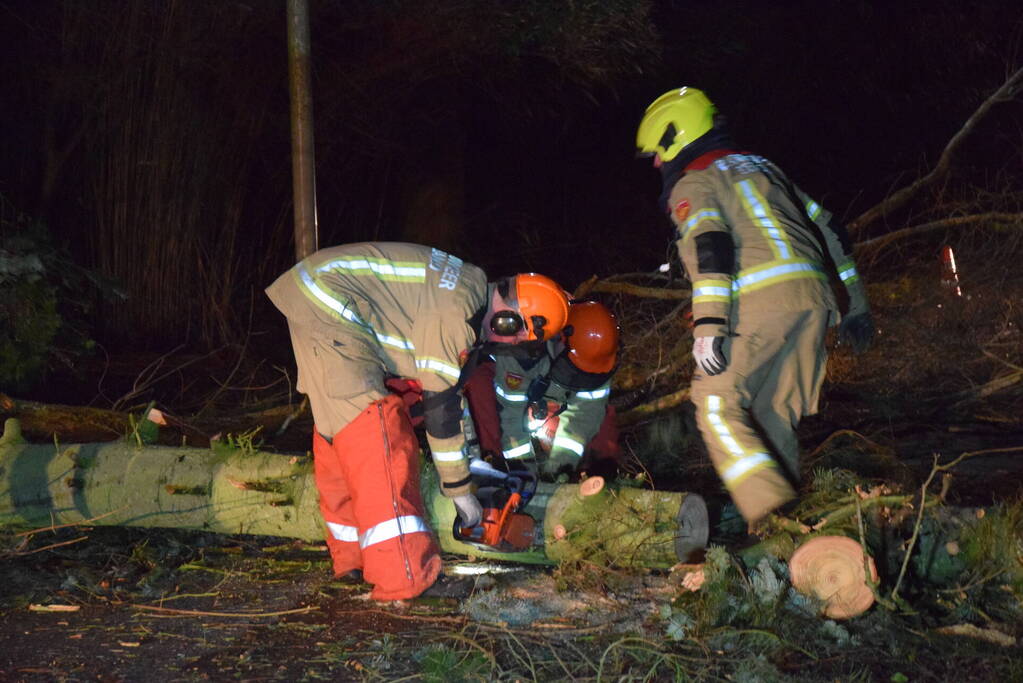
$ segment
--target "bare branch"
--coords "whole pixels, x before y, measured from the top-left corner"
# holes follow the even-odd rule
[[[862,241],[855,244],[857,255],[863,252],[876,250],[898,240],[931,231],[988,222],[1019,222],[1023,225],[1023,213],[990,212],[982,214],[946,218],[894,231],[872,239]]]
[[[848,228],[853,235],[882,216],[905,205],[923,188],[932,184],[946,175],[951,167],[953,155],[995,104],[1009,101],[1016,97],[1023,86],[1023,67],[1007,78],[1005,82],[981,104],[967,120],[960,129],[947,143],[935,166],[929,173],[891,195],[849,223]]]
[[[636,407],[619,415],[617,421],[620,426],[630,425],[663,411],[680,405],[689,400],[691,389],[687,386],[672,393],[660,397],[654,400]]]
[[[593,292],[599,292],[668,300],[676,300],[689,299],[691,295],[691,289],[687,287],[683,289],[670,289],[658,287],[648,287],[622,282],[611,282],[607,280],[599,280],[594,276],[578,286],[573,294],[574,298],[582,298]]]

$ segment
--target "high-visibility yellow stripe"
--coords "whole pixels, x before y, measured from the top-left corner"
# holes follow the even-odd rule
[[[721,213],[716,209],[701,209],[686,220],[680,228],[680,239],[685,241],[690,233],[695,228],[701,223],[707,221],[721,221]]]
[[[785,233],[780,224],[771,212],[769,204],[750,180],[743,180],[736,184],[740,198],[752,222],[760,228],[776,257],[783,260],[791,258],[792,251]]]
[[[426,272],[426,264],[421,262],[404,262],[372,257],[337,258],[317,266],[317,273],[340,271],[356,276],[371,275],[383,281],[410,282],[419,283],[425,282]]]
[[[811,199],[808,199],[805,205],[805,209],[808,215],[812,220],[816,220],[821,215],[823,208],[818,203]]]
[[[859,278],[857,269],[852,261],[847,261],[838,266],[839,275],[844,284],[848,285],[858,280]]]
[[[331,315],[356,326],[362,331],[373,335],[380,344],[405,351],[414,351],[414,346],[412,342],[402,337],[379,332],[357,315],[348,300],[329,291],[321,286],[319,280],[314,277],[303,264],[299,263],[293,271],[300,287],[303,291],[317,306]]]
[[[758,471],[776,466],[772,458],[767,453],[745,449],[737,440],[722,414],[724,402],[720,396],[710,394],[705,401],[705,417],[719,443],[725,448],[729,456],[724,462],[714,464],[726,488],[731,490],[749,476]]]
[[[781,282],[807,278],[826,280],[826,276],[821,268],[817,265],[808,261],[796,260],[791,260],[783,263],[774,262],[741,271],[733,282],[733,290],[739,295],[767,287]]]
[[[456,380],[460,377],[460,368],[459,368],[439,359],[431,357],[418,357],[415,362],[417,369],[430,371],[435,374],[448,376]]]

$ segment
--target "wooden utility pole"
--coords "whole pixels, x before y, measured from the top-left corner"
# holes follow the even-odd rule
[[[318,249],[318,233],[315,194],[315,165],[314,158],[310,55],[310,36],[308,0],[287,0],[288,45],[292,152],[294,221],[296,260],[301,260]]]

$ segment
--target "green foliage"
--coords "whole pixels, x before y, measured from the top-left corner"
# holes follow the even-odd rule
[[[43,373],[53,340],[62,322],[57,310],[57,291],[55,286],[45,279],[46,269],[39,254],[39,245],[28,235],[8,234],[8,225],[4,222],[4,231],[0,238],[0,384],[9,390],[20,391],[30,387]]]
[[[416,657],[419,661],[422,668],[421,674],[422,680],[428,683],[459,683],[465,681],[484,681],[489,680],[490,662],[483,654],[477,651],[460,651],[441,644],[425,647]]]
[[[129,414],[129,429],[128,439],[140,447],[149,444],[156,443],[159,431],[159,426],[149,418],[150,411],[154,408],[155,403],[151,401],[138,418],[133,414]]]
[[[0,196],[0,386],[9,391],[28,392],[60,364],[72,368],[77,358],[91,352],[95,346],[85,323],[96,294],[118,295],[117,290],[93,274],[77,266],[68,252],[54,245],[45,226],[12,208]]]
[[[226,454],[230,454],[236,451],[240,451],[244,454],[252,454],[259,450],[263,443],[262,439],[257,437],[263,429],[262,425],[237,434],[229,433],[222,438],[214,438],[211,443],[212,450]]]
[[[969,533],[965,534],[963,553],[964,560],[976,577],[981,578],[987,576],[996,577],[1020,597],[1023,597],[1023,500],[1010,504],[1000,504],[990,509],[972,527]]]

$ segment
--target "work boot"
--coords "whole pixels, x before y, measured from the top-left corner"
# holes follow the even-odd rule
[[[365,584],[363,573],[360,569],[354,569],[336,576],[336,579],[341,583],[347,585]]]
[[[422,593],[418,597],[445,598],[450,598],[463,599],[468,597],[472,592],[475,586],[475,580],[470,577],[454,577],[441,574],[433,584]]]

